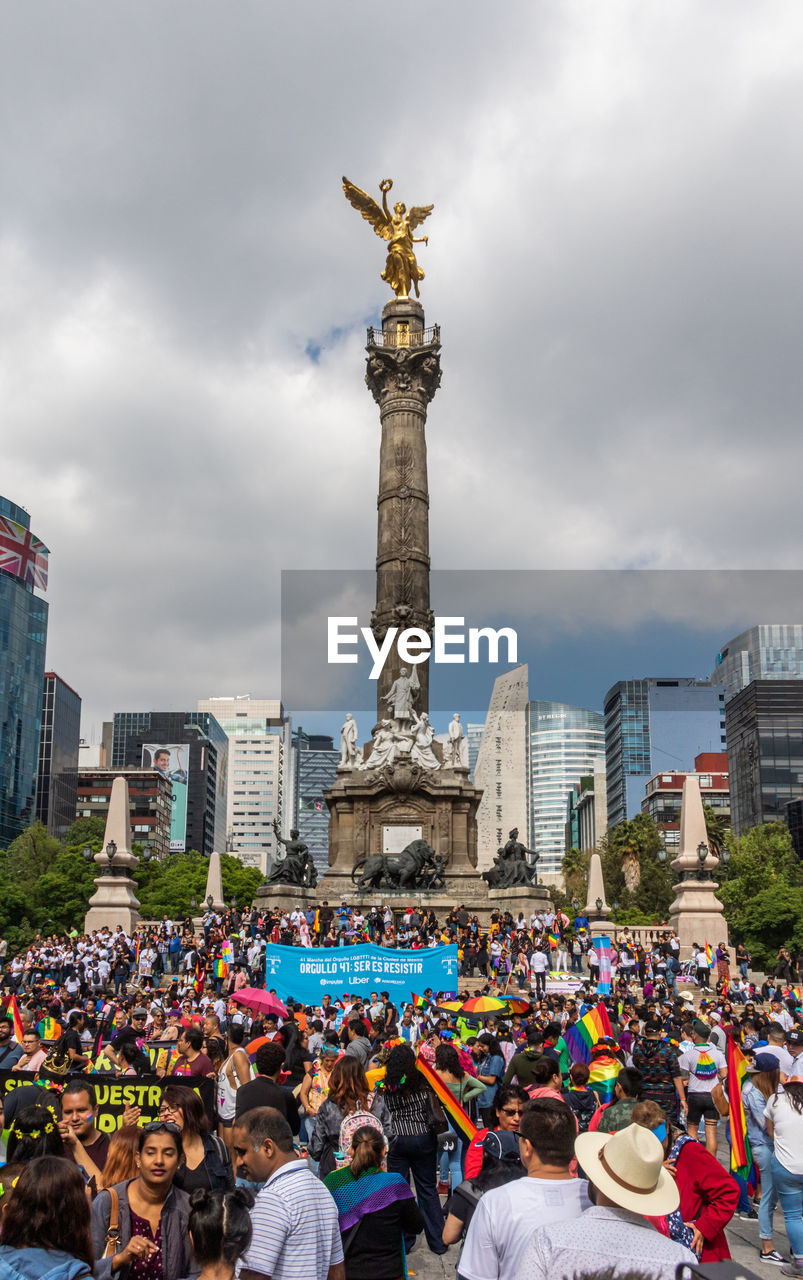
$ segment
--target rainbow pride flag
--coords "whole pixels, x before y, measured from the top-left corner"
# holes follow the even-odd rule
[[[13,1026],[14,1036],[18,1044],[22,1046],[23,1034],[23,1029],[16,996],[12,993],[6,1000],[4,1006],[7,1013],[11,1015]]]
[[[225,940],[221,947],[221,959],[228,965],[233,965],[233,950],[230,940]]]
[[[477,1129],[473,1122],[438,1073],[430,1067],[422,1058],[418,1056],[416,1066],[432,1089],[441,1104],[444,1111],[451,1121],[455,1131],[469,1143],[473,1141],[477,1133]]]
[[[193,985],[197,997],[203,993],[205,982],[205,971],[201,969],[199,961],[196,966]]]
[[[615,1082],[622,1068],[621,1062],[612,1054],[600,1053],[590,1065],[589,1088],[596,1093],[600,1103],[607,1103],[613,1100]]]
[[[550,930],[548,934],[548,940],[550,947],[558,948],[560,945],[560,936],[557,932]]]
[[[412,1000],[411,1001],[414,1009],[422,1011],[427,1009],[432,1002],[426,998],[411,991]]]
[[[707,966],[710,968],[715,964],[715,954],[707,940],[705,943],[705,954]]]
[[[224,958],[214,960],[214,978],[227,978],[229,971],[229,965]]]
[[[59,1023],[53,1017],[47,1016],[40,1020],[37,1025],[37,1029],[41,1038],[48,1041],[53,1041],[59,1038],[62,1033],[62,1029]]]
[[[727,1091],[730,1104],[730,1118],[731,1150],[730,1163],[732,1172],[749,1180],[753,1162],[748,1135],[742,1093],[742,1087],[747,1071],[747,1061],[744,1054],[729,1035],[727,1045]]]
[[[563,1037],[572,1061],[588,1064],[590,1060],[592,1047],[603,1037],[614,1038],[607,1010],[602,1003],[587,1012],[582,1019],[575,1024],[564,1029]]]

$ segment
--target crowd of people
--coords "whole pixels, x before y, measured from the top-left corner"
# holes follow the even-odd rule
[[[0,1276],[9,1280],[157,1280],[308,1277],[330,1280],[399,1280],[412,1248],[452,1254],[462,1280],[516,1280],[544,1275],[591,1275],[606,1269],[672,1277],[677,1263],[729,1258],[725,1228],[735,1215],[755,1225],[757,1261],[803,1277],[803,1015],[791,956],[761,984],[751,981],[748,954],[702,944],[683,966],[677,937],[664,930],[646,943],[621,930],[612,949],[609,991],[598,994],[599,962],[587,920],[559,913],[493,917],[485,930],[460,907],[442,923],[413,909],[367,913],[322,905],[313,914],[298,909],[273,917],[207,912],[202,923],[164,920],[128,938],[122,930],[39,940],[4,961],[3,984],[9,1011],[0,1018],[0,1070],[4,1075],[0,1185]],[[315,1007],[288,1000],[243,1005],[233,998],[253,986],[264,993],[265,948],[273,944],[357,946],[369,940],[385,946],[458,945],[461,993],[431,992],[397,1005],[387,992],[328,992]],[[157,1081],[158,1113],[149,1118],[130,1102],[115,1116],[98,1107],[99,1084],[110,1076]],[[500,1007],[479,1017],[461,1008],[479,984]],[[584,1055],[576,1049],[589,1015],[605,1023]],[[729,1066],[729,1045],[744,1054],[742,1073]],[[775,1205],[782,1207],[786,1241],[776,1231]],[[729,1160],[746,1143],[748,1163]]]

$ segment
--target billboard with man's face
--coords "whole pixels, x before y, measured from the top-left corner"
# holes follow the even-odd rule
[[[186,850],[187,797],[190,744],[142,744],[142,767],[155,769],[170,781],[172,788],[171,828],[170,835],[170,852],[182,852]]]

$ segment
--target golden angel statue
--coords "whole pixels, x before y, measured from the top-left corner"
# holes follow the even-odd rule
[[[408,212],[403,202],[395,203],[392,214],[388,208],[387,195],[393,184],[391,179],[384,179],[378,184],[382,195],[382,207],[371,197],[343,176],[344,193],[349,201],[373,227],[377,235],[389,242],[387,261],[381,276],[390,286],[398,298],[408,298],[412,286],[419,297],[419,281],[424,279],[424,272],[418,265],[413,248],[414,243],[428,243],[428,236],[416,238],[412,233],[432,212],[434,205],[412,207]]]

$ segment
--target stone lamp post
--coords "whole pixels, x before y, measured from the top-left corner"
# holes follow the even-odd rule
[[[139,908],[140,904],[135,892],[136,886],[130,875],[139,862],[131,850],[131,833],[128,782],[124,777],[116,777],[113,782],[102,850],[93,856],[100,872],[95,880],[97,888],[89,903],[89,910],[85,918],[84,930],[88,933],[105,927],[112,931],[119,925],[130,935],[140,921]],[[92,860],[91,846],[84,846],[83,855],[87,863]]]

